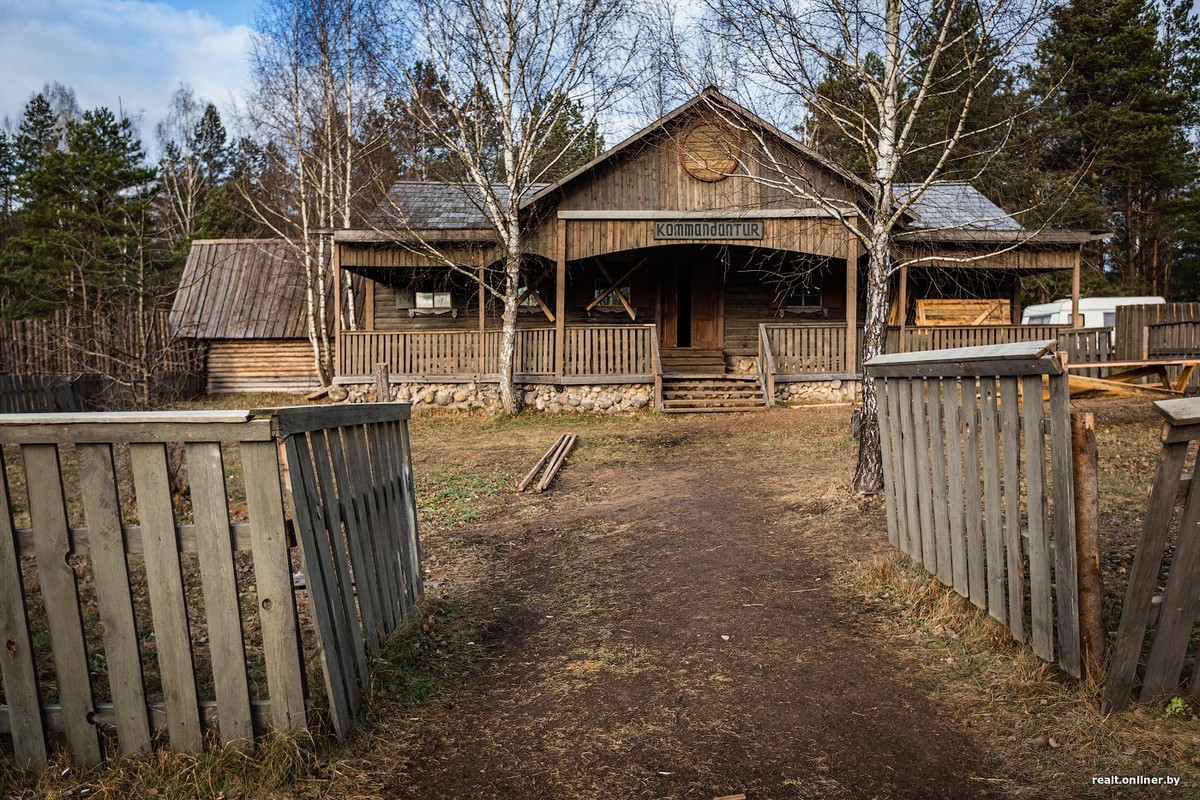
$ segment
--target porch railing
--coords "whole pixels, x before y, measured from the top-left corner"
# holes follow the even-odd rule
[[[846,323],[830,324],[760,324],[760,347],[774,362],[773,375],[828,374],[840,374],[845,372],[846,356]]]
[[[371,376],[377,363],[387,362],[393,375],[428,378],[447,376],[484,378],[498,374],[501,331],[485,330],[481,338],[478,330],[455,331],[342,331],[338,377]],[[656,374],[655,360],[656,328],[652,325],[608,325],[567,327],[563,356],[564,378],[598,377],[627,379],[633,382],[651,382]],[[554,328],[518,329],[514,357],[514,374],[526,377],[552,377],[555,371],[556,337]]]
[[[985,326],[948,326],[906,327],[903,333],[903,351],[912,352],[954,348],[1056,339],[1060,331],[1068,330],[1070,326],[1044,325],[989,325]]]

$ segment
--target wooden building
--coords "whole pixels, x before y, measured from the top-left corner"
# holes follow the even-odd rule
[[[207,393],[254,392],[306,392],[320,386],[308,333],[305,274],[293,248],[282,240],[201,240],[193,242],[169,317],[170,329],[174,335],[206,342]]]
[[[799,397],[852,400],[859,373],[865,258],[840,215],[856,225],[854,202],[869,196],[871,188],[711,88],[553,185],[538,187],[521,201],[525,259],[515,371],[539,407],[566,408],[569,398],[610,385],[652,387],[654,403],[667,410],[751,407]],[[380,362],[388,363],[394,382],[410,388],[471,384],[471,391],[495,382],[500,324],[498,303],[482,288],[498,259],[492,228],[480,202],[459,186],[399,182],[362,229],[336,232],[335,258],[342,270],[366,278],[365,324],[359,331],[338,325],[336,381],[364,385]],[[1052,330],[1020,325],[1020,277],[1050,270],[1078,270],[1081,244],[1095,237],[1083,232],[1030,233],[967,184],[937,184],[916,204],[898,239],[898,255],[918,264],[900,273],[890,350],[1051,337]],[[966,319],[947,318],[937,301],[965,297],[984,302]],[[835,211],[801,199],[789,186],[804,185],[846,204]],[[930,322],[940,323],[937,337],[927,335]]]

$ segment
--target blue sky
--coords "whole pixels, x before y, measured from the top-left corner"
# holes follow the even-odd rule
[[[144,143],[152,145],[154,126],[165,112],[171,94],[185,81],[202,97],[216,103],[225,115],[231,115],[234,100],[248,83],[246,51],[257,0],[0,0],[0,116],[18,120],[30,96],[53,80],[74,88],[81,106],[85,109],[103,105],[139,119]]]

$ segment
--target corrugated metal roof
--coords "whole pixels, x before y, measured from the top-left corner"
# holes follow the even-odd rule
[[[283,240],[203,240],[193,242],[169,317],[171,330],[181,336],[210,339],[286,339],[307,337],[306,306],[306,283],[303,268],[293,247]]]
[[[937,182],[930,185],[914,203],[911,210],[915,217],[909,227],[924,229],[981,230],[996,231],[1022,231],[1021,224],[967,182]],[[896,184],[894,188],[897,199],[903,200],[918,188],[920,184]]]
[[[385,229],[452,230],[469,230],[490,229],[492,225],[483,201],[483,195],[478,187],[464,184],[401,181],[393,185],[385,198],[368,217],[368,226]],[[507,186],[494,185],[493,190],[500,203],[506,202],[508,195]],[[542,190],[547,184],[535,184],[524,193],[526,198]]]

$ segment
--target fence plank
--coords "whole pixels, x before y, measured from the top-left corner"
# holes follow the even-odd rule
[[[418,599],[413,587],[412,560],[408,551],[409,547],[403,503],[404,492],[402,471],[399,462],[402,451],[401,445],[396,429],[399,423],[384,423],[376,426],[376,436],[379,442],[381,452],[389,455],[382,460],[385,474],[386,498],[389,508],[389,518],[392,522],[391,529],[394,556],[399,560],[400,573],[404,576],[403,589],[406,609],[411,607]]]
[[[976,379],[964,378],[961,382],[962,405],[960,418],[964,427],[963,452],[967,563],[969,598],[977,607],[987,609],[986,588],[984,567],[980,470],[979,412]]]
[[[920,522],[922,559],[925,569],[932,573],[937,573],[937,561],[936,542],[931,503],[932,494],[928,420],[926,392],[927,382],[921,379],[915,379],[911,382],[914,441],[917,465],[916,476]]]
[[[980,437],[983,448],[982,474],[984,485],[984,534],[987,583],[987,604],[990,615],[1002,624],[1007,624],[1007,610],[1004,569],[1005,565],[1001,499],[1001,476],[997,419],[997,387],[995,377],[980,378]]]
[[[404,513],[406,524],[404,533],[407,539],[408,546],[407,550],[410,561],[409,569],[413,595],[418,602],[424,595],[424,576],[423,572],[416,500],[415,479],[412,464],[412,450],[409,429],[407,423],[401,423],[398,431],[400,447],[399,453],[404,493]],[[654,328],[648,328],[652,336]]]
[[[254,569],[273,727],[286,731],[306,729],[304,679],[299,647],[299,633],[293,593],[291,565],[284,522],[284,511],[277,452],[274,442],[241,442],[239,446],[243,465],[254,555]]]
[[[902,542],[902,548],[917,565],[923,564],[921,548],[921,535],[917,488],[917,458],[913,433],[913,381],[902,379],[897,382],[902,434],[902,455],[904,467],[902,474],[905,486],[906,526],[908,535],[907,540]]]
[[[1081,676],[1081,666],[1079,636],[1079,609],[1074,508],[1074,490],[1069,415],[1069,389],[1067,376],[1049,377],[1050,397],[1053,527],[1055,559],[1055,591],[1059,645],[1059,662],[1064,671],[1077,678]]]
[[[889,406],[889,394],[888,379],[880,379],[875,382],[877,403],[877,417],[880,429],[880,439],[883,471],[885,484],[884,493],[889,543],[896,547],[897,542],[898,522],[896,504],[897,493],[895,488],[898,475],[894,460],[896,453],[893,440],[895,426],[891,416],[892,412]]]
[[[323,541],[319,502],[307,440],[303,434],[286,437],[285,444],[295,519],[310,606],[317,625],[319,644],[324,665],[323,672],[333,725],[339,738],[344,738],[348,733],[353,716],[350,710],[353,676],[346,674],[345,659],[350,656],[348,634],[343,638],[346,621],[340,607],[339,593],[327,539]]]
[[[100,759],[98,732],[88,719],[93,707],[89,665],[80,613],[75,571],[69,562],[70,548],[66,510],[57,445],[28,445],[21,447],[25,463],[31,526],[34,532],[38,572],[54,656],[54,662],[66,733],[73,758],[82,765],[95,765]]]
[[[1021,444],[1020,415],[1018,393],[1018,379],[1014,377],[1000,378],[1001,432],[1003,443],[1003,470],[1005,551],[1007,555],[1008,624],[1013,637],[1022,643],[1025,639],[1024,622],[1024,576],[1020,521],[1021,515],[1020,455]]]
[[[399,486],[393,470],[393,450],[385,435],[384,424],[374,424],[365,427],[365,433],[371,444],[373,477],[372,481],[383,517],[385,538],[384,545],[388,557],[394,566],[394,574],[399,581],[398,588],[401,617],[407,612],[412,602],[408,590],[407,564],[403,554],[402,520],[399,507]]]
[[[930,453],[932,472],[932,503],[937,572],[939,580],[949,587],[953,581],[952,559],[949,526],[949,510],[947,496],[946,455],[946,441],[943,427],[942,390],[943,379],[928,381],[928,409]]]
[[[151,744],[138,635],[136,629],[112,449],[109,444],[81,444],[76,446],[82,497],[100,621],[103,631],[104,653],[114,708],[119,747],[122,754],[149,753]]]
[[[889,538],[893,545],[906,552],[909,534],[908,521],[908,513],[903,464],[903,438],[900,408],[902,390],[901,385],[902,379],[876,379],[883,382],[888,396],[887,407],[893,416],[894,422],[890,426],[890,430],[893,470],[893,483],[896,495],[895,501],[897,528],[895,532],[889,531]]]
[[[246,670],[241,613],[239,608],[223,459],[220,443],[213,442],[186,444],[186,459],[197,538],[198,560],[204,597],[221,740],[246,750],[253,746],[253,730],[248,680]]]
[[[1030,602],[1032,643],[1035,654],[1047,661],[1054,660],[1054,632],[1051,587],[1051,561],[1047,523],[1046,461],[1043,422],[1042,378],[1031,376],[1023,378],[1023,414],[1029,535]]]
[[[3,683],[16,763],[22,769],[41,770],[47,762],[47,750],[30,632],[19,555],[19,544],[13,527],[12,510],[3,450],[0,446],[0,638],[5,644],[0,650],[0,677]]]
[[[177,750],[199,752],[203,746],[199,716],[199,709],[187,616],[187,603],[183,585],[168,471],[167,454],[165,444],[130,444],[130,453],[139,517],[142,527],[146,574],[154,626],[156,648],[168,720],[168,729],[171,745]]]
[[[381,615],[382,600],[379,593],[380,584],[373,556],[373,551],[366,539],[367,533],[365,514],[357,487],[351,479],[343,446],[342,429],[335,428],[328,432],[327,443],[334,475],[339,491],[339,503],[341,515],[344,522],[362,619],[367,652],[372,655],[379,653],[380,637],[385,631]]]
[[[942,379],[940,384],[944,414],[947,461],[947,492],[949,535],[953,585],[956,592],[966,597],[969,591],[967,567],[965,507],[963,493],[963,434],[961,426],[959,383],[953,379]]]
[[[364,504],[369,534],[368,541],[373,548],[374,558],[380,581],[380,594],[384,602],[383,608],[386,632],[390,633],[398,625],[404,610],[402,604],[402,582],[396,560],[388,548],[389,531],[385,510],[381,505],[372,467],[372,458],[365,426],[356,425],[345,429],[347,453]]]
[[[1163,595],[1157,627],[1143,678],[1141,698],[1146,700],[1176,691],[1200,604],[1200,592],[1196,584],[1196,576],[1200,574],[1200,483],[1194,476],[1190,482],[1184,511],[1180,524],[1176,547]]]
[[[354,656],[354,664],[358,680],[363,682],[367,681],[367,659],[356,595],[355,579],[347,550],[338,486],[334,482],[332,471],[332,457],[328,443],[328,431],[314,431],[310,436],[310,445],[319,486],[321,508],[324,515],[339,586],[342,593],[341,600],[346,620],[346,626]],[[352,712],[358,713],[357,694]]]

